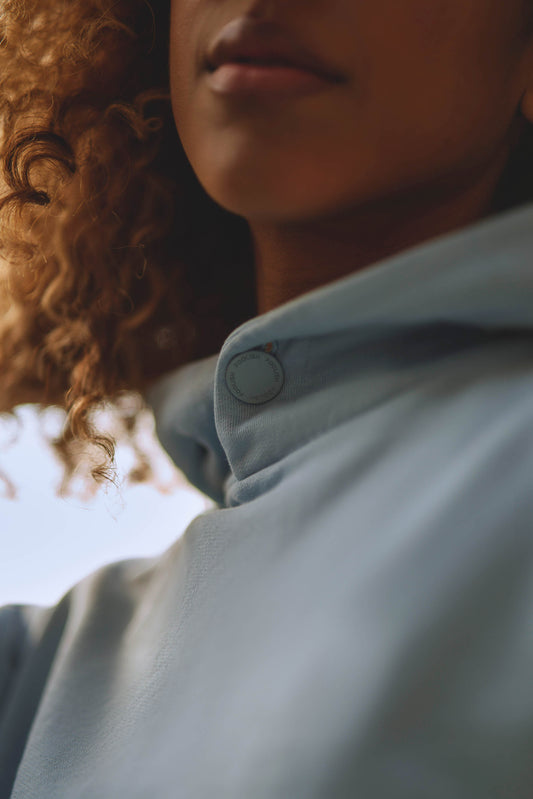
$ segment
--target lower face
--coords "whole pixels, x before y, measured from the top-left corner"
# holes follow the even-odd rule
[[[528,54],[524,30],[524,0],[373,0],[283,0],[274,19],[344,77],[343,83],[327,83],[318,90],[302,94],[233,96],[215,91],[201,63],[208,45],[225,24],[247,12],[240,0],[172,0],[170,31],[170,89],[177,132],[190,163],[206,192],[221,206],[250,220],[291,221],[336,215],[393,197],[409,195],[434,186],[460,184],[486,169],[508,149],[510,129],[518,116]]]

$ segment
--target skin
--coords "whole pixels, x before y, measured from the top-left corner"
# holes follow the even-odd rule
[[[196,175],[207,193],[226,209],[247,219],[253,238],[258,313],[262,313],[308,291],[362,269],[409,246],[466,225],[490,214],[496,186],[520,134],[533,117],[533,42],[526,22],[531,0],[290,0],[172,0],[170,28],[170,90],[177,132]],[[273,101],[232,102],[212,92],[198,64],[211,40],[226,23],[245,14],[278,22],[347,79],[316,94]]]

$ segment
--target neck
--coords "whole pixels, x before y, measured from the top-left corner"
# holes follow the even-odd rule
[[[505,165],[500,163],[476,182],[470,177],[466,186],[452,193],[449,188],[431,194],[418,192],[416,197],[400,196],[347,211],[339,215],[294,222],[272,223],[250,221],[254,251],[257,309],[262,314],[302,294],[358,271],[385,258],[424,241],[470,224],[490,214],[497,183]]]

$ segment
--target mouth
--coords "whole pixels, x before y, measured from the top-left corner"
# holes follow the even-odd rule
[[[243,60],[226,62],[217,67],[211,67],[208,71],[208,83],[211,89],[216,93],[223,96],[251,96],[256,95],[265,97],[269,95],[280,96],[308,94],[331,87],[331,82],[319,75],[307,69],[285,62]]]
[[[208,72],[213,72],[225,65],[230,64],[241,64],[260,68],[264,67],[273,68],[289,68],[312,72],[319,75],[319,72],[305,65],[299,64],[286,58],[281,58],[274,56],[257,57],[245,56],[241,56],[223,60],[221,59],[217,64],[206,60],[206,68]],[[320,75],[322,78],[326,75]]]
[[[306,93],[344,82],[346,78],[338,73],[295,37],[276,23],[260,21],[247,17],[241,17],[230,22],[221,30],[212,42],[205,55],[204,66],[210,88],[220,95]]]

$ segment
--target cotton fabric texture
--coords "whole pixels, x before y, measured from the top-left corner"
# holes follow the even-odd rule
[[[363,799],[532,799],[533,781],[533,204],[526,204],[420,244],[245,322],[228,337],[219,353],[163,376],[149,392],[161,443],[190,481],[217,504],[197,517],[162,555],[110,564],[81,580],[53,607],[10,605],[0,610],[0,798],[9,799]],[[269,351],[283,369],[283,388],[271,401],[251,405],[234,396],[226,382],[226,369],[236,354]]]

